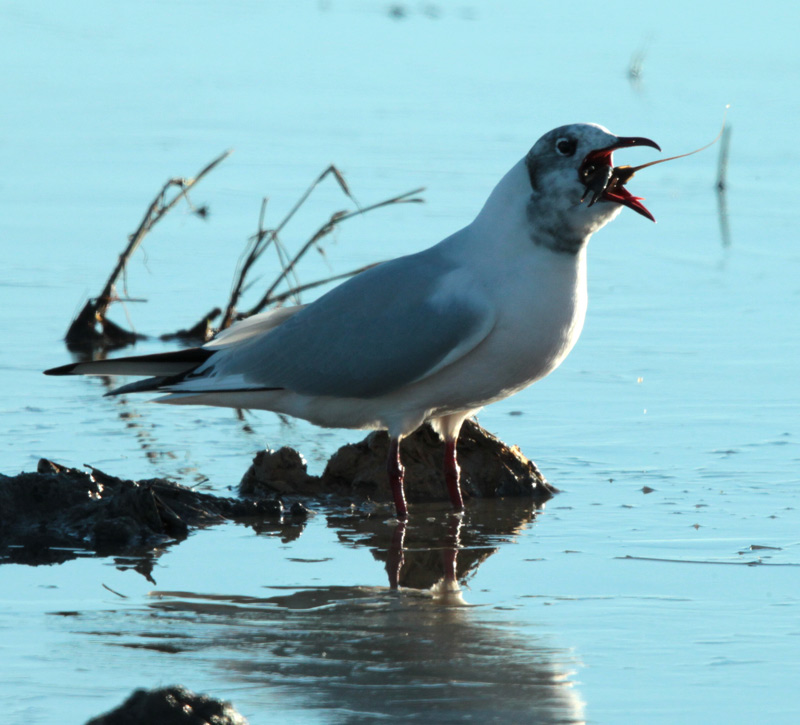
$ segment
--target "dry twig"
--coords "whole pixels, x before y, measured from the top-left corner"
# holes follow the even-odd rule
[[[296,273],[298,263],[313,246],[322,251],[318,242],[344,221],[382,207],[400,203],[417,203],[423,200],[415,196],[425,189],[419,188],[362,208],[353,195],[340,171],[332,164],[318,176],[273,230],[265,227],[267,198],[262,201],[259,217],[258,230],[248,241],[237,270],[229,301],[225,309],[220,329],[225,329],[235,320],[251,316],[271,305],[279,305],[292,298],[298,300],[301,292],[360,273],[374,265],[370,264],[348,272],[301,284]],[[167,181],[151,203],[137,229],[129,238],[128,244],[120,256],[100,295],[89,300],[70,326],[65,339],[70,349],[83,351],[98,346],[109,348],[131,344],[145,336],[121,328],[105,316],[114,301],[125,301],[117,294],[116,287],[120,276],[124,277],[127,263],[146,235],[164,215],[184,198],[190,205],[188,191],[232,152],[227,151],[209,163],[193,179],[173,178]],[[296,254],[290,256],[278,236],[320,183],[328,176],[333,176],[342,191],[356,205],[356,210],[335,212],[305,243]],[[254,264],[271,244],[275,246],[281,267],[281,271],[258,302],[244,313],[237,313],[237,306],[242,296],[254,283],[247,278]],[[209,339],[211,333],[211,320],[221,313],[216,307],[208,313],[195,325],[188,329],[160,336],[163,340],[178,339],[194,341]],[[207,207],[191,208],[203,218],[207,215]],[[286,282],[290,289],[279,293],[278,288]]]
[[[237,319],[246,318],[264,310],[267,306],[279,304],[303,291],[360,273],[373,265],[364,266],[346,273],[304,284],[300,284],[295,275],[297,265],[305,254],[344,221],[381,207],[401,203],[418,203],[423,200],[415,196],[425,189],[419,188],[363,208],[358,205],[341,173],[335,166],[331,165],[319,175],[275,228],[267,229],[264,225],[267,202],[266,198],[262,201],[258,231],[250,238],[236,275],[231,294],[219,329],[226,329]],[[279,234],[294,216],[316,187],[329,175],[333,175],[342,190],[356,204],[357,210],[335,212],[306,242],[294,256],[288,259],[279,238]],[[275,245],[282,266],[282,270],[257,303],[244,313],[237,313],[237,306],[243,294],[252,283],[246,284],[247,276],[253,265],[271,244]],[[275,293],[279,286],[290,277],[294,277],[294,284],[286,293]]]
[[[138,228],[129,238],[128,245],[120,255],[117,263],[101,292],[97,297],[89,299],[81,311],[69,327],[65,339],[68,346],[80,348],[100,343],[110,346],[130,344],[143,336],[125,330],[107,319],[106,314],[111,304],[119,299],[116,292],[116,285],[120,275],[124,274],[128,260],[154,225],[178,203],[187,197],[189,190],[220,163],[231,154],[230,150],[219,156],[208,164],[193,178],[173,178],[168,180],[150,204]],[[174,188],[178,190],[172,197],[168,197],[168,192]],[[100,331],[96,328],[99,323]]]

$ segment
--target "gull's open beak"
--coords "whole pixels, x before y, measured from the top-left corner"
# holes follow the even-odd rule
[[[654,221],[654,217],[641,202],[643,198],[634,196],[625,188],[624,184],[633,174],[625,174],[623,169],[613,166],[613,160],[612,155],[615,150],[637,146],[648,146],[660,151],[660,147],[652,140],[642,137],[618,137],[615,143],[607,147],[590,152],[584,159],[579,169],[579,179],[586,187],[587,191],[585,196],[591,192],[593,194],[590,206],[597,201],[609,201],[621,204]]]

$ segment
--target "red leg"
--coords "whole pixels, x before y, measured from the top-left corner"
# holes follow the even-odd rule
[[[397,518],[402,521],[408,518],[407,506],[404,491],[404,469],[401,462],[400,455],[400,440],[396,438],[392,438],[390,442],[387,466],[389,478],[395,505]]]
[[[458,464],[456,447],[457,439],[446,438],[445,443],[444,472],[448,491],[454,510],[461,512],[464,508],[460,487],[460,468]]]

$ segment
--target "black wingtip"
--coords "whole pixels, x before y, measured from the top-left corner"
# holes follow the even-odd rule
[[[201,364],[214,354],[215,350],[199,347],[154,354],[95,360],[80,361],[49,369],[43,372],[47,375],[117,375],[121,374],[130,375],[152,375],[175,374],[187,372]],[[154,363],[154,367],[141,369],[140,364]]]
[[[175,382],[179,382],[183,375],[175,375],[173,376],[155,376],[123,385],[105,393],[104,397],[114,396],[131,393],[148,392],[152,392],[159,391],[162,385],[166,385]]]
[[[43,371],[43,374],[48,375],[55,376],[75,374],[74,372],[75,368],[81,363],[71,363],[69,364],[53,368]]]

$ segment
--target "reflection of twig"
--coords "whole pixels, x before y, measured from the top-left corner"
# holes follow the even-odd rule
[[[718,205],[718,212],[722,242],[723,246],[729,246],[731,242],[730,230],[727,205],[727,175],[731,127],[727,126],[724,130],[722,135],[719,159],[717,180],[716,184]]]
[[[137,229],[130,237],[128,245],[120,256],[100,295],[88,301],[82,310],[70,326],[65,339],[68,344],[78,345],[100,341],[104,336],[112,338],[112,342],[131,342],[135,335],[115,326],[110,328],[105,316],[109,307],[117,298],[115,286],[120,275],[124,273],[128,260],[154,225],[179,202],[187,196],[189,190],[228,156],[232,151],[227,151],[208,164],[193,178],[173,178],[167,181],[151,203]],[[167,198],[167,193],[173,186],[179,190],[172,198]],[[103,334],[98,333],[95,326],[98,321],[103,329]]]
[[[359,206],[338,169],[333,164],[322,172],[274,229],[264,228],[267,199],[262,201],[257,232],[248,240],[248,244],[238,269],[220,329],[225,329],[237,318],[248,317],[261,311],[270,305],[277,304],[296,296],[302,291],[333,281],[348,277],[365,270],[368,266],[324,279],[300,285],[296,275],[296,267],[304,255],[339,224],[346,220],[384,206],[400,203],[421,202],[414,196],[424,190],[420,188],[363,208]],[[279,238],[280,233],[321,181],[328,175],[333,175],[343,191],[356,205],[356,211],[336,211],[311,237],[293,257],[289,257]],[[250,285],[245,281],[253,265],[271,244],[275,245],[282,270],[255,305],[244,313],[237,313],[237,306],[242,295]],[[295,284],[286,293],[276,294],[276,288],[291,278]]]

